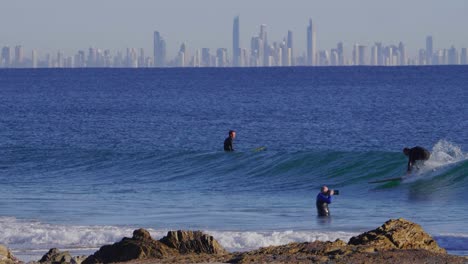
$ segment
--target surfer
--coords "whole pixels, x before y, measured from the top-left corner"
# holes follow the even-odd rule
[[[224,144],[224,151],[229,152],[230,152],[234,151],[233,144],[233,140],[234,140],[236,136],[236,132],[234,130],[230,130],[229,132],[229,136],[225,139]]]
[[[410,173],[412,169],[415,165],[417,168],[419,164],[423,164],[424,162],[430,158],[430,152],[424,148],[423,147],[415,146],[417,147],[410,148],[404,147],[403,152],[408,158],[407,173]]]
[[[329,213],[328,203],[329,205],[332,201],[332,197],[334,193],[334,191],[333,190],[329,190],[327,186],[323,186],[321,187],[321,191],[317,196],[316,201],[316,205],[318,216],[329,216],[330,212]]]

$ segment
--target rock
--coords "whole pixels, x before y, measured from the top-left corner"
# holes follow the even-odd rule
[[[68,251],[60,252],[57,248],[53,248],[49,250],[49,252],[44,255],[39,262],[39,263],[56,264],[67,264],[71,262],[72,258]]]
[[[138,229],[133,232],[133,238],[125,238],[121,241],[112,245],[107,245],[102,247],[96,252],[83,261],[84,264],[99,263],[122,262],[132,260],[148,259],[152,258],[159,259],[194,253],[199,254],[207,254],[214,255],[227,253],[212,236],[206,235],[199,231],[169,231],[167,236],[158,241],[151,238],[150,233],[144,229]]]
[[[13,255],[9,249],[5,246],[0,244],[0,264],[9,264],[20,263]]]
[[[447,255],[445,249],[439,247],[432,237],[425,232],[419,225],[403,219],[396,220],[390,220],[380,227],[352,238],[347,244],[343,241],[339,240],[332,242],[325,242],[319,241],[300,243],[292,243],[287,245],[263,248],[248,252],[236,254],[229,262],[232,263],[370,263],[406,263],[410,264],[419,263],[468,263],[468,259],[463,257]]]
[[[84,260],[82,264],[101,263],[124,262],[126,261],[143,259],[154,258],[160,259],[166,257],[174,255],[179,253],[174,249],[170,248],[166,245],[158,241],[152,239],[147,230],[140,229],[134,231],[132,238],[124,238],[119,242],[112,245],[106,245],[102,247],[95,253]]]
[[[112,245],[103,246],[100,250],[85,260],[83,264],[98,263],[123,262],[132,260],[132,263],[208,263],[212,262],[231,263],[365,263],[406,263],[410,264],[421,263],[468,263],[468,258],[448,255],[419,225],[403,219],[388,221],[380,227],[352,238],[346,243],[340,240],[324,242],[320,241],[297,243],[291,243],[286,245],[261,248],[257,250],[232,254],[225,251],[214,238],[199,231],[169,231],[167,236],[158,241],[151,238],[149,232],[143,229],[135,230],[132,238],[125,238],[121,241]]]
[[[83,255],[81,256],[76,256],[72,257],[71,264],[80,264],[89,256]]]
[[[367,247],[373,247],[377,251],[396,249],[422,249],[437,253],[446,253],[445,249],[441,248],[431,236],[424,231],[420,225],[400,218],[391,220],[388,221],[378,228],[364,233],[358,236],[351,238],[348,244],[351,245],[363,245]]]
[[[225,254],[227,253],[223,247],[211,236],[203,233],[200,231],[169,231],[166,237],[162,238],[160,241],[165,244],[170,248],[174,248],[182,254],[196,253],[215,254]]]

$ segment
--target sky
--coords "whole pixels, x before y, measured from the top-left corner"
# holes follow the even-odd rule
[[[296,56],[305,52],[306,30],[309,17],[315,22],[317,33],[317,46],[319,50],[334,48],[337,42],[342,41],[349,51],[355,43],[370,45],[378,41],[387,44],[397,44],[402,40],[414,56],[418,48],[425,48],[425,36],[433,35],[435,49],[448,48],[453,45],[457,48],[468,47],[468,0],[394,0],[390,1],[376,0],[231,0],[100,0],[0,0],[0,46],[12,46],[21,45],[27,50],[35,49],[45,52],[62,51],[71,56],[78,50],[92,47],[114,50],[124,50],[128,47],[135,48],[144,48],[148,55],[152,55],[152,41],[153,31],[158,30],[167,41],[168,57],[174,57],[182,42],[186,42],[189,50],[207,47],[214,50],[221,47],[228,48],[230,54],[232,49],[232,23],[235,16],[240,15],[241,48],[249,48],[251,36],[257,35],[261,24],[267,24],[268,41],[281,41],[287,34],[287,30],[292,30],[294,35],[294,47]]]

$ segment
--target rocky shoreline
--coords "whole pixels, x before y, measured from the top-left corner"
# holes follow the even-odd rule
[[[403,219],[394,219],[388,221],[378,228],[351,238],[347,243],[341,240],[331,241],[319,241],[299,243],[292,243],[280,246],[271,246],[247,252],[228,252],[211,236],[198,231],[170,231],[166,236],[159,240],[154,240],[146,229],[134,230],[132,238],[123,238],[120,242],[103,246],[91,256],[72,256],[67,252],[61,252],[57,249],[52,249],[38,261],[29,263],[54,264],[75,264],[120,263],[142,264],[151,263],[409,263],[468,263],[468,257],[455,256],[447,254],[446,250],[438,246],[435,240],[417,224]],[[0,245],[0,264],[9,264],[24,263],[14,257],[5,246]]]

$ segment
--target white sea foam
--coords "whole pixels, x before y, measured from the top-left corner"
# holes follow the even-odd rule
[[[284,231],[262,232],[249,232],[211,231],[206,231],[221,243],[220,244],[230,251],[243,251],[250,250],[262,247],[281,245],[293,242],[311,242],[319,240],[322,241],[333,241],[337,239],[341,239],[345,241],[350,240],[348,239],[358,233],[342,232],[335,232],[331,231],[327,232],[311,231]]]
[[[422,179],[429,179],[437,176],[442,174],[449,169],[455,164],[464,161],[468,159],[468,153],[464,153],[460,147],[446,140],[440,140],[433,146],[429,160],[425,161],[423,166],[422,166],[415,172],[413,176],[407,178],[406,182],[411,182]]]

